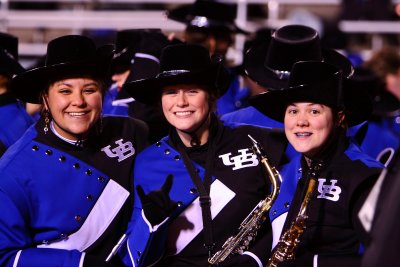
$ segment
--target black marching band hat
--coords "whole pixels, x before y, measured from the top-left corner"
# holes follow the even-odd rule
[[[155,34],[162,34],[161,29],[155,28],[151,28],[147,29],[128,29],[122,30],[117,32],[115,40],[115,54],[111,63],[110,68],[110,73],[120,73],[129,70],[132,60],[134,56],[138,51],[140,43],[143,38],[143,35],[154,33]]]
[[[25,102],[40,104],[40,95],[41,91],[46,89],[50,82],[58,79],[88,76],[93,77],[105,78],[109,69],[109,64],[112,58],[114,49],[113,45],[105,45],[97,48],[93,40],[87,37],[79,35],[66,35],[52,40],[48,44],[46,57],[44,66],[32,69],[22,73],[14,77],[11,82],[11,90],[17,98]]]
[[[322,104],[327,106],[344,110],[349,126],[358,124],[368,119],[372,109],[371,102],[367,94],[360,94],[358,90],[352,90],[352,88],[346,88],[346,90],[342,90],[343,82],[343,77],[342,70],[328,63],[319,61],[302,61],[294,64],[289,78],[287,87],[277,90],[271,91],[252,97],[249,101],[251,105],[267,116],[278,121],[283,122],[286,109],[290,103],[301,102],[308,102]]]
[[[400,108],[399,100],[393,95],[386,90],[386,85],[384,81],[382,81],[380,77],[367,67],[361,66],[356,68],[354,74],[351,78],[344,81],[344,87],[346,91],[348,87],[361,93],[367,93],[372,100],[372,107],[373,105],[372,115],[377,117],[384,116],[391,116],[391,114],[396,114]]]
[[[142,37],[137,46],[136,52],[132,60],[132,63],[130,67],[131,72],[127,78],[127,82],[137,80],[150,78],[155,76],[159,73],[160,67],[160,61],[161,53],[164,48],[173,43],[160,31],[148,31],[142,33]]]
[[[154,77],[146,79],[131,81],[124,84],[123,89],[136,100],[145,104],[156,105],[160,100],[161,92],[162,88],[169,85],[184,84],[192,84],[205,85],[211,90],[215,90],[219,96],[224,94],[229,86],[230,80],[229,75],[221,60],[215,60],[211,59],[208,50],[200,45],[190,44],[174,44],[164,48],[161,55],[160,64],[160,72]]]
[[[332,49],[324,49],[321,45],[320,37],[317,31],[310,27],[302,25],[287,25],[275,30],[272,34],[271,39],[265,42],[264,44],[260,43],[250,48],[244,57],[244,66],[246,74],[253,80],[269,90],[275,90],[280,89],[286,86],[290,75],[290,71],[294,63],[301,61],[321,61],[329,63],[336,66],[342,70],[344,78],[350,77],[353,72],[353,68],[351,62],[343,55]]]
[[[18,38],[12,35],[5,33],[0,33],[0,74],[4,74],[12,77],[13,75],[21,73],[25,70],[18,61]]]
[[[140,39],[136,45],[135,53],[130,63],[130,73],[126,79],[125,84],[127,82],[144,79],[150,78],[155,76],[159,73],[160,67],[160,58],[162,49],[171,44],[167,37],[160,31],[142,31]],[[123,87],[116,99],[131,98],[130,96]]]
[[[247,34],[247,32],[237,26],[235,22],[237,9],[237,5],[208,0],[197,0],[192,4],[179,6],[179,7],[169,11],[167,13],[168,18],[185,24],[189,28],[195,28],[213,30],[224,30],[233,33],[240,33]]]

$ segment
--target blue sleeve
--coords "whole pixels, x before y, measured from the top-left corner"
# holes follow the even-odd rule
[[[23,208],[23,197],[20,203],[15,203],[15,199],[5,194],[3,190],[0,190],[0,266],[9,267],[64,267],[81,266],[80,263],[83,254],[75,250],[67,251],[69,250],[54,249],[36,248],[31,237],[27,223],[29,219],[29,213],[27,207]],[[14,191],[14,192],[18,190],[17,186]]]

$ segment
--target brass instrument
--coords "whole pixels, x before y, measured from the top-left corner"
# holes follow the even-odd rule
[[[308,217],[307,212],[306,214],[307,207],[311,199],[313,193],[316,186],[316,171],[320,170],[321,164],[319,163],[312,168],[306,192],[303,200],[298,214],[295,219],[292,223],[290,227],[284,233],[281,237],[278,243],[273,250],[270,258],[266,266],[269,267],[277,267],[278,263],[288,260],[295,259],[295,254],[297,250],[300,238],[306,228],[306,220]]]
[[[226,240],[221,250],[208,259],[208,263],[215,265],[219,264],[232,254],[241,254],[248,248],[251,241],[255,239],[258,230],[266,219],[268,215],[267,213],[278,196],[280,190],[281,178],[279,173],[270,163],[263,149],[258,142],[248,135],[252,142],[252,150],[257,156],[262,165],[265,175],[267,175],[272,185],[272,192],[265,199],[260,201],[251,212],[243,221],[240,225],[239,230],[236,236],[232,236]]]

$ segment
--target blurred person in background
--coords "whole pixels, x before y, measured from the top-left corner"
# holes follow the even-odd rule
[[[105,94],[103,102],[103,114],[128,116],[129,103],[130,103],[134,100],[123,93],[121,89],[126,80],[129,75],[132,62],[141,38],[141,33],[145,29],[125,29],[117,32],[115,40],[115,54],[110,66],[110,71],[112,84]]]
[[[159,71],[159,60],[162,49],[168,45],[179,42],[177,39],[169,40],[160,29],[133,29],[131,30],[123,30],[117,33],[116,42],[117,51],[111,63],[111,78],[114,83],[109,89],[104,100],[104,114],[109,114],[127,116],[139,119],[147,123],[149,130],[149,139],[152,144],[168,134],[169,127],[161,110],[153,106],[137,101],[125,92],[123,85],[127,82],[148,78],[156,75]]]
[[[22,135],[34,122],[34,121],[27,113],[23,103],[16,99],[9,89],[11,80],[14,75],[22,73],[24,69],[18,61],[18,38],[12,35],[5,33],[0,33],[0,156],[4,153],[6,149],[18,140]]]
[[[362,66],[364,70],[364,75],[360,72],[360,76],[355,76],[353,86],[358,87],[364,87],[359,89],[369,90],[373,99],[373,112],[368,124],[363,131],[365,132],[361,138],[361,148],[368,154],[386,164],[393,158],[394,153],[400,145],[400,56],[398,50],[393,47],[387,46],[380,50],[375,52],[370,59],[365,62]]]
[[[249,34],[235,24],[237,8],[236,4],[230,4],[223,2],[204,0],[197,0],[192,4],[184,5],[167,12],[168,18],[185,24],[186,26],[183,36],[183,41],[192,44],[198,44],[206,47],[209,51],[210,55],[219,55],[225,60],[228,50],[234,43],[235,34]],[[247,99],[250,93],[247,89],[242,87],[239,73],[236,72],[234,66],[230,66],[229,62],[225,61],[226,66],[230,68],[230,72],[232,83],[227,92],[217,101],[217,113],[221,115],[247,106]]]

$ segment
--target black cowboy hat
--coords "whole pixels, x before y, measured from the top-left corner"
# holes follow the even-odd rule
[[[219,60],[215,62],[210,58],[208,50],[200,45],[190,44],[176,44],[165,47],[162,52],[160,62],[160,71],[155,77],[128,82],[124,84],[123,89],[127,91],[134,99],[142,103],[155,105],[159,102],[162,88],[169,85],[180,84],[194,84],[205,85],[211,90],[215,90],[218,95],[225,94],[230,82],[228,71],[223,67],[223,63]]]
[[[159,32],[150,31],[148,32],[143,32],[141,39],[138,44],[136,52],[132,60],[131,59],[130,73],[127,78],[126,82],[150,78],[155,76],[159,73],[160,69],[160,59],[162,50],[167,46],[173,44],[161,31]]]
[[[193,4],[187,5],[183,5],[167,12],[168,18],[185,24],[190,28],[197,28],[213,30],[222,30],[234,33],[240,33],[247,34],[247,32],[237,26],[235,22],[237,6],[236,5],[207,0],[196,0]]]
[[[283,122],[286,108],[290,103],[299,102],[310,102],[322,104],[335,108],[344,109],[348,123],[351,126],[361,123],[367,119],[371,112],[372,108],[370,99],[367,94],[363,94],[358,91],[351,88],[342,91],[343,79],[342,71],[335,66],[324,62],[316,61],[301,61],[293,65],[287,87],[280,90],[271,91],[252,97],[249,101],[251,105],[267,116],[278,121]]]
[[[280,28],[273,32],[270,40],[263,43],[259,43],[249,49],[244,58],[244,65],[246,74],[253,80],[269,90],[275,90],[280,89],[286,86],[293,64],[299,61],[321,61],[329,63],[336,66],[342,70],[344,77],[350,77],[354,71],[350,61],[346,57],[335,50],[322,48],[320,38],[316,30],[310,27],[302,25],[288,25]]]
[[[3,74],[11,76],[21,73],[25,70],[18,61],[18,38],[12,35],[4,33],[0,33],[0,74]]]
[[[50,82],[67,77],[80,77],[85,76],[98,77],[104,80],[107,73],[109,64],[113,54],[113,46],[107,45],[101,47],[97,49],[93,40],[87,37],[79,35],[67,35],[55,39],[49,42],[47,48],[47,52],[44,66],[32,69],[22,73],[14,77],[11,82],[11,89],[17,98],[25,102],[32,103],[40,103],[40,92],[46,89]]]
[[[115,42],[115,54],[110,66],[110,72],[111,74],[123,72],[129,69],[133,59],[134,55],[138,52],[141,41],[145,35],[150,34],[159,35],[163,35],[161,29],[153,28],[147,29],[128,29],[122,30],[117,32]],[[148,45],[151,47],[158,44],[153,44],[149,42]]]
[[[400,104],[399,100],[386,89],[386,84],[381,79],[378,75],[368,68],[363,66],[361,66],[356,68],[353,76],[349,79],[345,79],[343,85],[345,90],[350,87],[353,91],[356,90],[361,93],[366,93],[372,100],[372,116],[378,117],[385,116],[391,116],[391,114],[395,114],[400,108]]]

